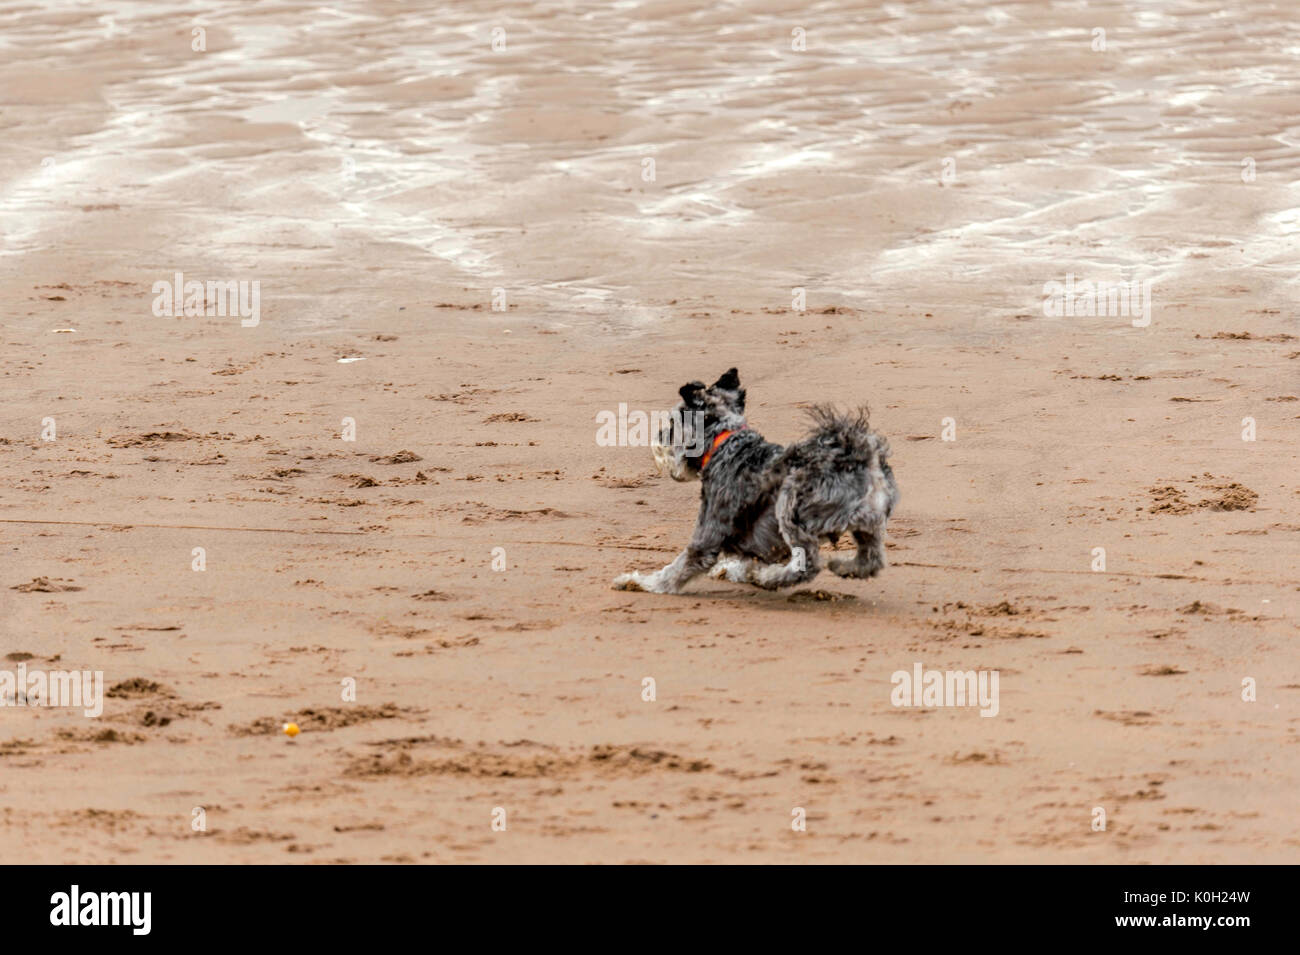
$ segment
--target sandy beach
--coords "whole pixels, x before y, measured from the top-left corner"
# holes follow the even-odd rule
[[[103,672],[103,712],[0,703],[0,851],[8,861],[55,863],[1294,863],[1300,861],[1300,321],[1300,23],[1287,3],[813,3],[800,13],[781,3],[343,3],[0,3],[0,375],[0,670]],[[748,423],[774,442],[796,441],[811,403],[870,404],[873,426],[889,437],[902,500],[889,527],[888,570],[872,581],[823,576],[791,593],[701,579],[678,597],[612,591],[616,574],[666,564],[690,537],[700,489],[659,476],[647,447],[598,443],[602,411],[671,409],[681,384],[734,367],[749,390]],[[892,675],[915,667],[999,673],[999,711],[891,703]],[[1135,283],[1132,314],[1049,303],[1052,283]],[[186,314],[188,281],[231,291],[219,314]]]

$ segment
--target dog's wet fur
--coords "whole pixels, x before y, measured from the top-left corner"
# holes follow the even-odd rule
[[[836,543],[847,530],[858,545],[854,557],[831,559],[828,569],[844,578],[874,578],[885,566],[885,529],[899,496],[889,461],[889,442],[869,427],[866,408],[844,414],[824,405],[810,409],[812,430],[803,440],[785,447],[769,442],[745,424],[745,390],[734,367],[709,386],[694,380],[678,390],[682,401],[653,444],[659,467],[677,481],[702,480],[701,508],[690,543],[672,563],[656,572],[623,574],[614,581],[615,589],[675,594],[701,573],[772,590],[809,581],[821,571],[820,541]],[[704,462],[717,437],[729,431],[728,435]]]

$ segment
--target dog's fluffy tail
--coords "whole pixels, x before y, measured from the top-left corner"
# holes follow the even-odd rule
[[[842,412],[829,405],[816,405],[807,410],[813,427],[807,439],[820,448],[830,450],[835,457],[837,466],[847,469],[870,466],[874,452],[869,424],[869,409],[864,405],[852,410]]]
[[[766,491],[778,491],[792,472],[802,472],[807,480],[826,484],[819,493],[825,496],[855,500],[870,487],[869,479],[877,454],[888,454],[887,444],[884,439],[870,431],[867,407],[842,412],[829,405],[816,405],[807,410],[813,428],[804,438],[785,447],[779,458],[767,472]]]

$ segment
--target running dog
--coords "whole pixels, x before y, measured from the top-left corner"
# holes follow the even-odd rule
[[[900,496],[888,460],[890,449],[886,439],[869,428],[866,408],[845,414],[823,405],[810,409],[812,430],[802,441],[785,447],[769,442],[748,426],[744,417],[745,395],[736,368],[729,369],[710,387],[696,380],[679,388],[681,403],[651,443],[659,469],[677,481],[702,481],[701,507],[690,543],[671,564],[653,573],[626,572],[614,580],[614,589],[676,594],[699,573],[772,590],[809,581],[821,571],[820,543],[824,538],[835,544],[846,530],[851,532],[858,548],[854,557],[831,559],[828,569],[844,578],[874,578],[885,566],[885,526]]]

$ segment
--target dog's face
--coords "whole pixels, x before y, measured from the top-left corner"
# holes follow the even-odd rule
[[[689,382],[678,390],[682,400],[652,440],[652,450],[659,470],[676,481],[684,482],[699,479],[702,469],[702,460],[715,436],[725,430],[738,428],[744,425],[745,390],[741,387],[737,369],[731,368],[709,387],[698,381]]]

